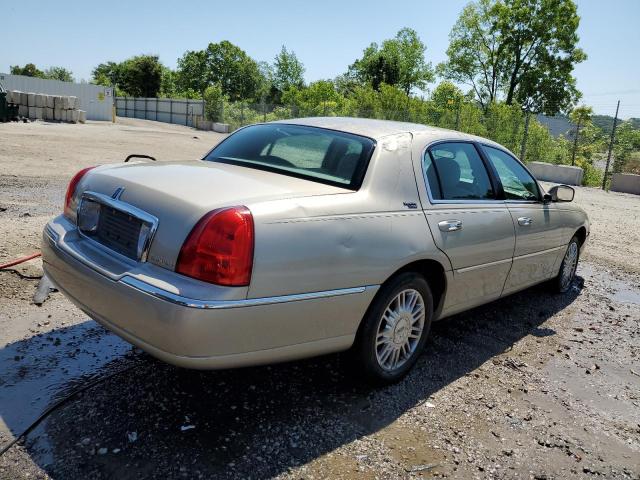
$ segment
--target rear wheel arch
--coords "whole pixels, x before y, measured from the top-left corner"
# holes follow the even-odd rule
[[[393,272],[380,286],[379,292],[383,290],[383,287],[389,283],[398,276],[404,273],[412,272],[421,275],[427,282],[430,288],[433,299],[433,306],[434,318],[441,310],[442,304],[444,300],[447,282],[444,268],[440,262],[430,259],[422,259],[407,264]],[[367,315],[376,297],[375,296],[363,318]],[[358,335],[363,322],[361,319],[358,331]]]
[[[447,284],[444,267],[438,261],[429,259],[425,259],[412,262],[395,271],[384,283],[388,282],[393,278],[400,274],[407,272],[414,272],[423,276],[429,285],[433,298],[434,314],[439,312],[444,296]]]

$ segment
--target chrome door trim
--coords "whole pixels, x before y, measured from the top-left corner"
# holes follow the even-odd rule
[[[372,285],[305,293],[237,300],[227,300],[223,301],[194,299],[173,293],[154,286],[130,276],[126,275],[118,282],[125,284],[142,292],[162,300],[185,307],[200,309],[224,309],[261,306],[265,305],[285,303],[356,294],[363,293],[367,290],[377,288],[377,286]]]
[[[453,272],[460,274],[485,268],[513,262],[511,257],[506,259],[500,260],[483,264],[466,267],[456,270]]]
[[[564,245],[547,249],[544,250],[531,253],[513,257],[514,263],[516,260],[533,257],[539,255],[550,253],[559,250],[564,249],[568,246],[566,244]]]

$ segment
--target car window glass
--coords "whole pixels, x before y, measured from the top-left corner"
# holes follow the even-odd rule
[[[439,144],[429,149],[424,158],[424,167],[430,190],[434,199],[443,200],[485,200],[494,198],[494,192],[486,169],[474,145],[470,143],[451,142]]]
[[[321,168],[323,160],[331,143],[331,137],[320,134],[312,134],[308,135],[298,135],[280,138],[274,141],[266,150],[262,156],[272,155],[270,156],[281,158],[298,166],[304,168]]]
[[[240,129],[218,145],[207,155],[206,160],[239,165],[307,179],[353,189],[359,188],[375,145],[373,140],[356,135],[314,127],[282,124],[261,124]]]
[[[503,186],[506,199],[519,200],[539,200],[540,197],[537,184],[535,180],[519,162],[510,155],[501,150],[486,146],[482,147],[496,171]]]

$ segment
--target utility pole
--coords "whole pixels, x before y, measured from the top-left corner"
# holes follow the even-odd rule
[[[602,187],[603,190],[609,190],[606,188],[608,172],[610,164],[611,157],[615,139],[615,133],[617,125],[617,120],[619,109],[620,104],[620,100],[618,100],[613,125],[608,152],[607,160],[604,173]]]
[[[582,120],[582,116],[580,116],[577,122],[575,135],[573,148],[572,157],[572,161],[571,165],[575,167],[575,160],[578,143],[578,141],[580,130]]]
[[[530,119],[530,112],[527,110],[525,113],[525,120],[523,136],[522,142],[521,146],[520,157],[521,162],[525,162],[526,148],[526,143],[527,145],[529,127]]]

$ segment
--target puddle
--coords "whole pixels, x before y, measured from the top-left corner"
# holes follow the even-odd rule
[[[617,291],[613,296],[613,300],[619,303],[629,303],[633,304],[640,305],[640,291],[638,290],[626,288],[627,289],[622,289]]]
[[[115,364],[121,365],[122,361],[128,361],[124,356],[133,349],[130,345],[92,321],[87,321],[80,324],[51,331],[9,344],[0,350],[0,435],[4,441],[22,432],[49,406],[76,386],[109,372]]]
[[[610,298],[617,303],[640,305],[640,287],[635,286],[623,281],[614,278],[611,273],[595,269],[591,264],[581,264],[578,270],[578,275],[583,276],[586,282],[590,281],[594,277],[599,277],[604,279],[607,286],[607,290],[611,293]]]

